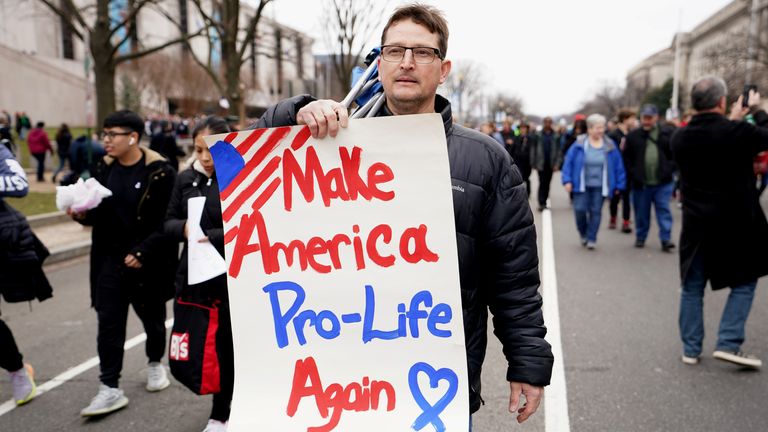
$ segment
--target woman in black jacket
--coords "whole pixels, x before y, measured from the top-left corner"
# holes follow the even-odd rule
[[[51,181],[56,184],[56,178],[64,169],[65,165],[69,159],[70,149],[72,141],[72,136],[67,124],[63,122],[55,137],[57,145],[57,152],[59,159],[59,166],[54,173]],[[71,161],[70,163],[70,169],[71,167]]]
[[[170,201],[165,224],[165,232],[176,240],[185,242],[176,277],[176,295],[193,298],[206,303],[218,302],[219,314],[219,324],[216,336],[216,345],[219,362],[221,391],[213,396],[213,406],[210,418],[204,432],[226,431],[226,424],[229,418],[234,380],[234,364],[232,334],[227,289],[226,273],[201,284],[189,285],[188,280],[187,238],[189,230],[187,223],[188,199],[202,196],[206,198],[200,225],[206,237],[199,241],[209,241],[223,257],[224,247],[223,225],[218,187],[212,157],[202,136],[229,132],[229,128],[225,120],[211,116],[193,130],[195,160],[190,167],[179,174]]]
[[[514,144],[505,146],[508,152],[517,166],[521,173],[525,184],[528,196],[530,197],[530,176],[532,171],[531,160],[532,148],[536,139],[535,135],[530,134],[530,127],[528,123],[520,123],[519,128],[520,133],[512,139]]]

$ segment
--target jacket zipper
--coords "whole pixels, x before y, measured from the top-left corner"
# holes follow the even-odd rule
[[[144,193],[141,198],[138,206],[137,213],[139,215],[141,214],[141,210],[145,199],[153,182],[153,177],[157,174],[162,172],[162,168],[159,168],[159,169],[151,173],[149,177],[149,181],[146,188]]]

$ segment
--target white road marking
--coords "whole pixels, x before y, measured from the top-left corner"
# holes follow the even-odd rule
[[[48,381],[42,385],[38,385],[37,390],[36,398],[47,392],[52,390],[83,373],[99,365],[99,360],[97,356],[91,358],[80,364],[71,368]],[[142,343],[146,340],[146,333],[142,333],[126,341],[124,345],[126,351]],[[14,400],[10,400],[0,405],[0,416],[8,413],[17,407]],[[165,320],[165,328],[171,328],[173,324],[173,318]]]
[[[551,210],[545,209],[542,213],[542,258],[543,314],[548,331],[546,339],[551,344],[554,357],[553,371],[550,385],[546,390],[544,399],[545,419],[545,432],[570,432],[570,427],[562,345],[559,308],[558,303],[558,292],[554,248]]]

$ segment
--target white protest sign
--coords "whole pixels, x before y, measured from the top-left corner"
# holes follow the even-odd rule
[[[224,259],[209,241],[205,241],[201,242],[200,240],[206,237],[200,225],[206,197],[202,196],[188,199],[188,216],[187,220],[188,232],[188,249],[187,253],[188,261],[188,283],[191,285],[198,284],[210,280],[226,272],[226,264]]]
[[[313,140],[305,126],[283,127],[207,137],[221,190],[235,355],[235,388],[228,430],[234,432],[271,431],[466,431],[469,423],[468,387],[453,208],[446,140],[441,117],[437,114],[354,120],[335,139]]]

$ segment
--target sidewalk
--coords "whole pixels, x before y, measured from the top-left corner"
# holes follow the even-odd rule
[[[52,264],[81,256],[90,253],[91,239],[91,231],[90,227],[85,227],[73,221],[61,221],[60,214],[46,215],[46,217],[52,220],[41,224],[31,223],[33,231],[42,242],[50,251],[51,255],[45,262],[46,265]]]
[[[44,263],[48,265],[78,257],[90,253],[91,235],[89,227],[85,227],[73,221],[62,212],[57,212],[46,214],[27,217],[33,231],[42,242],[49,250],[51,255]],[[55,194],[57,185],[50,181],[52,175],[51,171],[45,171],[45,182],[37,182],[35,178],[35,169],[26,167],[25,171],[29,181],[29,191],[34,192],[48,193]]]

